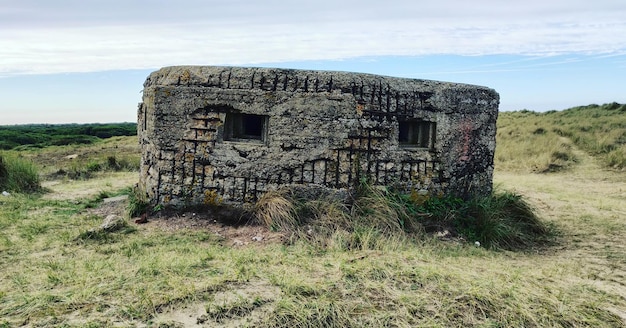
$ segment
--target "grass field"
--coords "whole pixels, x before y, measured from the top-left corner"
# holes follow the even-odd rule
[[[359,231],[360,247],[345,248],[339,237],[322,246],[303,240],[285,241],[285,236],[260,226],[228,226],[211,213],[184,212],[137,225],[131,219],[109,231],[98,229],[107,215],[124,213],[127,200],[103,201],[107,197],[126,194],[137,180],[138,145],[133,137],[118,137],[88,145],[46,147],[10,153],[33,161],[40,171],[45,193],[0,195],[0,327],[436,327],[625,327],[626,321],[626,176],[621,166],[610,161],[608,155],[624,146],[619,136],[612,139],[608,153],[586,148],[570,131],[583,131],[572,118],[555,133],[557,115],[568,116],[561,112],[542,114],[516,112],[500,114],[495,179],[498,189],[518,192],[535,208],[538,215],[558,233],[551,245],[519,251],[488,250],[471,242],[428,235],[381,236],[370,230]],[[615,109],[600,108],[597,118],[618,126],[626,126],[624,115],[614,116]],[[519,141],[529,136],[543,137],[547,148],[522,146]],[[579,109],[579,125],[597,126],[591,114]]]

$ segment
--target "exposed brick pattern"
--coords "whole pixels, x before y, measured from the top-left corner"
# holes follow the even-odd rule
[[[152,73],[145,82],[143,100],[138,113],[142,154],[140,185],[154,204],[189,205],[222,201],[237,205],[255,201],[263,192],[290,184],[315,184],[334,189],[350,188],[362,180],[412,191],[428,193],[450,193],[462,196],[490,192],[495,144],[495,124],[499,98],[495,91],[482,87],[433,81],[405,79],[350,73],[251,68],[213,67],[168,67]],[[432,147],[425,148],[403,143],[399,138],[401,121],[426,123],[410,125],[405,134],[415,134],[414,138],[432,138]]]

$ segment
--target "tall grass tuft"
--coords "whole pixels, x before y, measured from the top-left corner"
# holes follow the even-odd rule
[[[352,217],[357,219],[360,224],[374,227],[385,235],[397,234],[401,233],[420,234],[424,232],[423,226],[415,219],[424,215],[417,210],[417,204],[412,200],[410,195],[401,194],[386,187],[374,186],[367,183],[362,183],[355,198],[351,211]]]
[[[0,190],[3,191],[26,193],[36,192],[41,190],[39,175],[37,169],[33,163],[25,159],[19,157],[6,154],[0,154]]]
[[[430,215],[422,223],[428,228],[449,228],[469,242],[478,242],[486,248],[513,250],[520,250],[540,246],[548,242],[553,233],[545,223],[537,217],[533,208],[517,194],[510,192],[503,192],[495,191],[492,195],[479,196],[467,201],[451,197],[429,200],[423,206],[422,211]]]
[[[547,226],[537,217],[529,204],[522,199],[520,195],[509,192],[501,192],[488,197],[477,198],[469,203],[469,212],[467,218],[475,218],[466,220],[465,225],[471,228],[467,229],[475,233],[478,241],[489,247],[507,249],[511,250],[529,248],[546,241],[545,237],[549,232]]]
[[[271,191],[264,194],[256,203],[254,211],[258,220],[266,226],[274,230],[289,231],[295,231],[299,225],[299,216],[296,210],[295,205],[293,200],[289,198],[285,191]]]
[[[137,217],[141,215],[150,211],[150,205],[146,195],[137,185],[131,189],[129,189],[128,194],[129,198],[126,210],[128,217]]]
[[[394,242],[405,237],[405,232],[416,232],[421,231],[421,227],[412,220],[406,210],[389,191],[363,184],[353,197],[344,198],[332,193],[314,197],[303,197],[288,189],[270,192],[261,197],[254,208],[254,215],[259,222],[272,229],[282,231],[291,235],[292,239],[304,239],[317,246],[325,248],[331,247],[343,250],[350,249],[380,249],[393,247]]]

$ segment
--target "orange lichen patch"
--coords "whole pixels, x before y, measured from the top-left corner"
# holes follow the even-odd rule
[[[223,201],[220,195],[214,190],[206,190],[204,193],[204,199],[203,201],[204,205],[208,205],[215,206],[222,204]]]

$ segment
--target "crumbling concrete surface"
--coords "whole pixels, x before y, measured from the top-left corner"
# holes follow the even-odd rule
[[[353,73],[260,68],[179,66],[163,68],[152,73],[144,83],[143,100],[138,109],[138,130],[142,151],[140,186],[152,203],[172,206],[227,203],[237,205],[254,202],[266,191],[290,185],[312,186],[338,190],[348,190],[362,181],[396,188],[404,192],[420,194],[448,194],[463,197],[491,192],[499,95],[494,90],[480,86]]]

